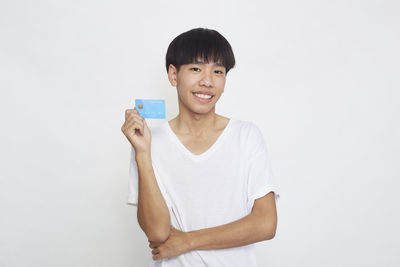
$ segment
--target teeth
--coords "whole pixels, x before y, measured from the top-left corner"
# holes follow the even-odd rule
[[[209,99],[213,96],[201,94],[196,94],[195,92],[195,95],[201,98],[205,99]]]

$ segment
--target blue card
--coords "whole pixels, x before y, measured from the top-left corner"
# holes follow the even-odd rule
[[[136,109],[143,118],[161,119],[165,119],[165,100],[157,99],[135,99],[135,105]]]

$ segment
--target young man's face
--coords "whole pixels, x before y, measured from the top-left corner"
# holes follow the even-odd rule
[[[176,69],[172,64],[169,67],[168,76],[172,86],[176,86],[180,103],[184,107],[195,113],[207,113],[214,109],[215,112],[215,104],[223,93],[226,80],[226,68],[220,64],[213,62],[206,63],[202,60],[198,60],[196,63],[181,65],[179,72]]]

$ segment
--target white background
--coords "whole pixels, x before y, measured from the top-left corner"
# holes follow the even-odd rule
[[[256,244],[259,266],[333,266],[400,266],[400,237],[399,230],[400,127],[399,90],[400,5],[398,1],[260,1],[256,2],[212,1],[105,1],[84,0],[55,1],[1,0],[0,5],[0,148],[1,166],[0,197],[0,266],[81,267],[147,266],[151,256],[146,237],[137,223],[135,206],[126,205],[130,154],[130,144],[121,131],[125,109],[133,108],[134,98],[166,99],[168,121],[178,113],[176,89],[169,84],[165,67],[165,54],[169,44],[176,35],[196,27],[205,27],[218,30],[232,45],[237,61],[236,67],[229,72],[224,94],[217,104],[217,114],[255,122],[262,130],[268,146],[275,176],[279,184],[281,197],[278,204],[278,229],[274,239]],[[157,125],[161,121],[149,120],[149,125]]]

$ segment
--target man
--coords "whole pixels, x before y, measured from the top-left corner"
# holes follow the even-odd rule
[[[170,83],[177,89],[179,109],[179,114],[173,119],[150,130],[135,108],[126,110],[124,124],[121,129],[132,145],[128,203],[138,206],[137,215],[139,224],[148,238],[153,260],[150,266],[185,266],[247,266],[257,266],[253,243],[274,238],[277,225],[276,201],[279,197],[271,170],[266,146],[262,133],[256,125],[250,122],[222,116],[215,113],[215,105],[224,91],[227,73],[235,64],[234,54],[228,41],[215,30],[198,28],[183,33],[175,38],[168,47],[166,58],[166,66]]]

